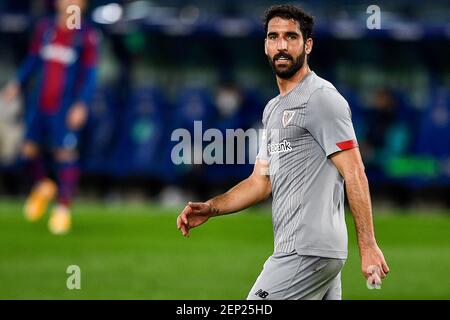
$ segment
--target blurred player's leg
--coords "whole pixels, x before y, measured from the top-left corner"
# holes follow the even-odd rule
[[[38,220],[43,216],[47,209],[49,203],[55,196],[57,191],[56,184],[50,179],[46,177],[45,167],[37,146],[37,145],[31,142],[25,142],[22,152],[26,168],[27,176],[30,180],[32,186],[32,190],[25,203],[24,209],[24,213],[27,220],[33,222]]]
[[[76,153],[72,150],[60,149],[56,153],[58,184],[58,205],[53,209],[51,217],[49,221],[49,228],[52,233],[57,234],[63,234],[69,232],[71,225],[71,219],[70,208],[75,191],[79,180],[80,172],[77,161]]]
[[[70,207],[63,205],[59,204],[53,208],[49,222],[48,226],[50,231],[54,234],[60,235],[65,234],[70,231],[71,225],[71,220]]]

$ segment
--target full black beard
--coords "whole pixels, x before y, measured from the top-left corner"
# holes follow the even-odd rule
[[[306,56],[305,48],[304,48],[301,54],[297,57],[295,59],[291,56],[287,54],[281,53],[277,53],[272,59],[268,56],[269,63],[271,66],[275,74],[279,77],[283,79],[289,79],[295,75],[303,66],[305,62]],[[281,70],[278,70],[275,64],[275,61],[281,57],[285,57],[294,62],[293,63],[288,69]]]

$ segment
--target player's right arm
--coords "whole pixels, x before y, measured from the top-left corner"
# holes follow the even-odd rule
[[[228,214],[240,211],[266,199],[270,196],[272,190],[270,180],[268,174],[268,162],[266,161],[257,159],[252,173],[249,177],[238,184],[225,193],[215,197],[205,202],[196,202],[198,203],[189,202],[181,213],[177,219],[177,226],[184,236],[189,236],[189,230],[204,223],[211,217]]]
[[[20,92],[21,87],[27,80],[34,71],[38,63],[39,57],[39,52],[43,35],[45,29],[46,21],[41,21],[36,27],[35,31],[33,35],[28,54],[25,60],[21,65],[17,73],[14,78],[9,82],[1,92],[1,96],[4,101],[9,102],[17,96]]]

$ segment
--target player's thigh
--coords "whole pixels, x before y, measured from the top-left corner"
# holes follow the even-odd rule
[[[300,256],[294,252],[292,253],[282,253],[271,255],[266,261],[260,274],[254,284],[247,297],[247,300],[254,300],[275,299],[273,300],[283,299],[285,291],[290,285],[293,279],[297,273],[300,266]]]
[[[27,143],[32,143],[36,145],[42,144],[44,142],[46,134],[46,130],[47,120],[43,114],[37,110],[35,112],[34,110],[29,112],[26,117],[25,122],[25,128],[26,126],[23,146]]]
[[[337,275],[338,275],[344,266],[345,260],[312,256],[301,256],[301,267],[290,286],[287,290],[284,299],[320,300],[324,298],[332,285],[333,285]]]
[[[323,300],[340,300],[342,299],[342,295],[341,276],[341,272],[339,272],[339,273],[332,281],[328,290],[323,298]]]
[[[344,264],[345,260],[308,256],[303,256],[295,254],[280,256],[272,256],[267,260],[261,273],[250,292],[247,298],[248,300],[279,299],[310,299],[319,300],[324,298],[334,280],[341,270]]]
[[[79,141],[79,132],[70,129],[67,125],[66,114],[63,113],[53,116],[51,123],[51,146],[53,150],[64,150],[68,151],[71,150],[76,151],[78,147]]]

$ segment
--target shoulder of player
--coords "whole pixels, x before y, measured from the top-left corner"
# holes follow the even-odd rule
[[[264,109],[262,118],[263,122],[265,121],[272,110],[273,110],[274,106],[278,100],[279,98],[279,96],[277,96],[269,100],[269,101],[266,105]]]
[[[310,81],[309,85],[310,97],[314,95],[315,94],[319,94],[324,93],[328,89],[332,91],[336,91],[337,93],[337,90],[333,84],[329,81],[321,77],[314,73],[312,77],[309,79]]]
[[[305,117],[306,121],[310,121],[307,119],[333,119],[345,117],[349,114],[350,110],[349,106],[347,102],[344,97],[340,94],[334,86],[323,83],[326,85],[317,88],[313,91],[306,105],[305,109]]]
[[[87,19],[82,23],[82,29],[86,32],[96,32],[96,28],[93,22]]]
[[[277,96],[275,97],[270,100],[269,101],[266,105],[265,109],[269,109],[270,108],[278,101],[279,97],[280,96]]]
[[[307,99],[306,107],[309,108],[313,102],[321,102],[320,105],[323,108],[331,108],[334,106],[338,106],[344,105],[347,103],[345,99],[339,92],[332,83],[320,77],[316,76],[314,80],[311,84],[309,88],[310,91],[308,101]],[[341,101],[343,103],[337,103]],[[327,103],[332,102],[334,103]]]
[[[82,26],[84,38],[85,40],[90,42],[97,43],[99,40],[100,35],[98,30],[91,21],[87,21],[85,22],[84,22]]]
[[[36,31],[43,32],[51,28],[53,28],[54,22],[54,17],[49,16],[45,16],[43,17],[42,17],[35,22],[34,28]]]

